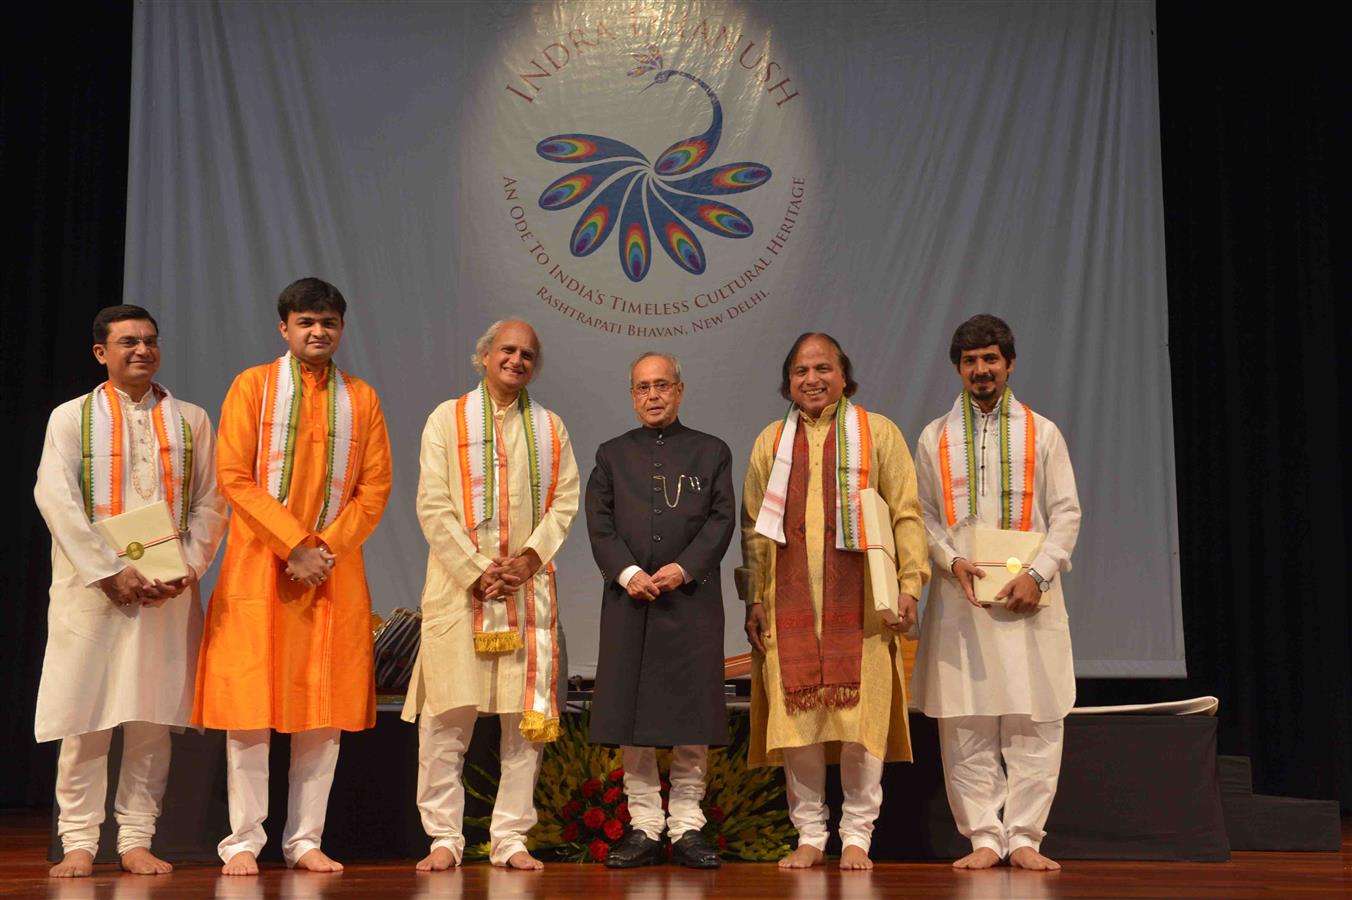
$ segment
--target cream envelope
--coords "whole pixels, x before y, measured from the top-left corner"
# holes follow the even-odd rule
[[[983,605],[1004,604],[995,597],[1007,583],[1017,575],[1028,571],[1042,544],[1046,534],[1040,532],[974,528],[973,533],[972,563],[987,574],[985,578],[973,578],[976,600]],[[1039,606],[1050,605],[1052,591],[1041,596]]]
[[[899,618],[897,610],[899,591],[895,543],[889,507],[874,488],[866,488],[860,491],[861,511],[864,524],[871,592],[875,609],[888,624],[896,623]],[[918,621],[905,636],[914,639],[918,633]]]
[[[95,528],[122,559],[148,579],[167,582],[188,576],[188,568],[183,558],[179,533],[170,515],[167,504],[160,502],[94,522]]]

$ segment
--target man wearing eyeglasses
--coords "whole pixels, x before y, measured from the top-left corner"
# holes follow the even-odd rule
[[[49,421],[34,496],[53,538],[48,638],[36,710],[35,733],[37,741],[61,740],[56,783],[58,830],[65,858],[50,870],[51,877],[91,876],[105,809],[108,756],[113,728],[123,727],[122,757],[114,810],[118,826],[117,847],[123,870],[140,874],[167,874],[173,867],[150,851],[170,762],[170,729],[190,724],[197,650],[203,623],[197,583],[212,561],[225,528],[225,504],[216,488],[213,432],[205,410],[174,397],[153,380],[161,361],[156,320],[141,306],[121,305],[102,309],[93,322],[94,356],[108,371],[108,379],[89,393],[57,406]],[[188,576],[167,582],[146,578],[136,567],[142,551],[134,542],[121,554],[104,541],[94,524],[126,512],[166,502],[177,525]]]
[[[717,868],[718,854],[701,830],[705,823],[700,804],[705,791],[708,746],[727,744],[722,658],[724,619],[719,566],[736,524],[730,450],[722,440],[684,426],[677,417],[685,391],[677,358],[652,351],[641,355],[630,367],[631,396],[640,426],[600,445],[587,488],[586,509],[590,543],[604,582],[600,645],[591,718],[591,741],[622,747],[625,791],[632,829],[607,855],[606,865],[620,869],[663,862],[662,833],[667,832],[674,862],[694,868]],[[669,813],[662,812],[656,747],[671,747]]]

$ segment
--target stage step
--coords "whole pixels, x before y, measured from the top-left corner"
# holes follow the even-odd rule
[[[1225,823],[1232,851],[1338,852],[1341,848],[1340,811],[1338,802],[1253,794],[1251,761],[1247,756],[1218,756],[1218,772]]]
[[[1232,791],[1245,795],[1252,795],[1253,791],[1252,778],[1252,767],[1250,759],[1244,756],[1217,755],[1218,777],[1222,792]]]

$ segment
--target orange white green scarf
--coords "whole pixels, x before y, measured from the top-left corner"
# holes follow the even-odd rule
[[[475,652],[488,655],[526,650],[522,734],[533,741],[553,741],[559,734],[557,694],[558,676],[557,606],[554,565],[546,564],[509,599],[472,601]],[[506,556],[509,500],[507,479],[501,477],[498,438],[493,403],[484,383],[456,400],[457,450],[461,480],[463,521],[476,548],[489,557]],[[552,505],[558,478],[561,442],[549,412],[522,390],[516,403],[526,438],[531,494],[532,532]]]
[[[867,545],[863,523],[860,491],[868,485],[871,460],[871,434],[865,409],[843,398],[837,404],[834,423],[837,458],[836,486],[836,547],[841,550],[866,551]],[[764,499],[757,517],[755,531],[781,545],[785,545],[784,518],[796,431],[801,414],[796,405],[791,405],[775,437],[773,462]]]
[[[126,451],[127,435],[120,401],[111,382],[104,382],[86,397],[81,408],[82,467],[80,479],[85,511],[91,522],[119,515],[125,511],[124,489],[131,479],[132,455]],[[163,495],[180,532],[187,533],[189,520],[194,447],[192,430],[170,393],[158,384],[151,384],[155,400],[151,418],[159,450],[158,459]]]
[[[1034,416],[1028,406],[1015,400],[1012,391],[1007,388],[997,407],[999,454],[999,525],[1001,529],[1027,531],[1032,527],[1036,452]],[[976,517],[978,486],[973,483],[979,475],[976,446],[974,441],[975,417],[971,395],[965,390],[951,409],[940,436],[938,456],[947,524],[951,527]]]
[[[287,504],[292,480],[304,381],[299,370],[300,363],[288,352],[273,363],[266,378],[260,421],[256,471],[257,483],[281,503]],[[331,360],[327,370],[327,413],[324,500],[319,516],[313,527],[316,532],[322,531],[336,520],[355,486],[354,449],[357,445],[351,388],[347,377]]]

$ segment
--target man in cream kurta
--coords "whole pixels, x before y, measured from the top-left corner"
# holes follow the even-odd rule
[[[745,481],[742,526],[744,566],[736,572],[739,592],[747,605],[747,630],[754,649],[750,765],[784,764],[791,819],[799,831],[799,847],[779,865],[795,869],[822,863],[828,834],[824,786],[827,757],[839,754],[844,801],[840,827],[843,868],[868,868],[873,823],[881,807],[883,761],[911,759],[902,656],[895,635],[914,624],[915,599],[928,575],[912,460],[899,430],[889,419],[849,404],[848,410],[866,415],[867,429],[861,429],[866,475],[851,491],[867,486],[877,489],[890,508],[897,551],[900,623],[888,627],[867,598],[864,553],[838,550],[840,564],[857,567],[848,596],[833,596],[826,586],[840,503],[825,496],[836,492],[838,457],[857,458],[860,451],[848,448],[849,430],[838,425],[838,408],[856,388],[848,359],[830,336],[805,333],[795,344],[784,363],[782,393],[795,404],[786,420],[763,429],[753,448]],[[811,620],[824,688],[803,704],[785,689],[786,593],[780,574],[782,561],[791,553],[806,557],[806,589],[810,592]],[[776,448],[787,454],[790,418],[794,427],[793,469],[800,465],[805,498],[790,485],[783,507],[783,544],[764,535],[764,508],[775,494]],[[857,684],[828,685],[826,673],[840,655],[857,668]],[[840,619],[852,617],[856,625],[848,644],[831,639]],[[836,432],[845,433],[847,447],[837,456]]]
[[[1075,684],[1067,614],[1058,574],[1068,570],[1079,528],[1080,509],[1067,447],[1055,424],[1018,402],[1005,384],[1014,367],[1014,339],[1004,321],[983,314],[964,323],[955,333],[950,354],[965,388],[953,410],[930,423],[921,435],[916,456],[921,503],[936,578],[927,601],[913,682],[917,706],[938,721],[948,797],[959,831],[971,840],[974,852],[954,863],[958,868],[987,868],[1007,856],[1013,865],[1038,871],[1060,867],[1038,852],[1059,776],[1064,718],[1075,702]],[[977,605],[972,588],[972,532],[975,527],[1031,530],[1047,535],[1031,565],[1001,588],[1001,605]],[[1033,460],[1026,459],[1027,441],[1003,439],[1011,424],[1015,434],[1033,433]],[[1032,484],[1017,480],[1031,466]],[[1049,603],[1039,608],[1039,598],[1045,591]]]
[[[544,743],[558,735],[558,685],[565,683],[551,561],[566,537],[579,505],[579,478],[568,434],[560,419],[530,398],[526,390],[540,363],[539,339],[528,324],[514,320],[495,323],[478,342],[473,360],[484,380],[462,398],[442,403],[430,416],[423,432],[417,513],[430,548],[422,605],[422,639],[403,714],[406,721],[419,721],[418,805],[432,850],[417,869],[438,871],[459,864],[464,851],[462,765],[478,714],[499,715],[501,775],[490,828],[490,860],[496,865],[529,869],[541,867],[526,849],[526,834],[536,822],[533,795]]]
[[[37,705],[35,732],[37,741],[62,740],[57,777],[58,831],[66,858],[51,871],[58,876],[90,875],[105,807],[108,754],[113,727],[122,726],[124,741],[115,810],[122,867],[138,873],[167,872],[171,866],[149,854],[170,763],[170,729],[190,724],[193,678],[202,623],[197,581],[211,563],[225,528],[225,506],[215,487],[213,432],[206,412],[151,383],[160,362],[156,322],[141,307],[119,306],[102,310],[95,321],[95,355],[109,370],[109,380],[93,393],[67,401],[52,411],[33,495],[53,537],[48,639]],[[107,465],[121,512],[175,500],[171,518],[181,521],[183,491],[187,491],[186,534],[182,535],[182,554],[192,573],[186,582],[167,585],[149,582],[107,544],[91,523],[84,464],[82,412],[97,420],[87,403],[104,399],[110,421],[121,420],[121,466],[92,455],[91,473]],[[175,428],[177,415],[192,437],[188,478],[171,479],[173,498],[167,498],[157,420]],[[96,519],[115,513],[108,510],[92,509]]]

